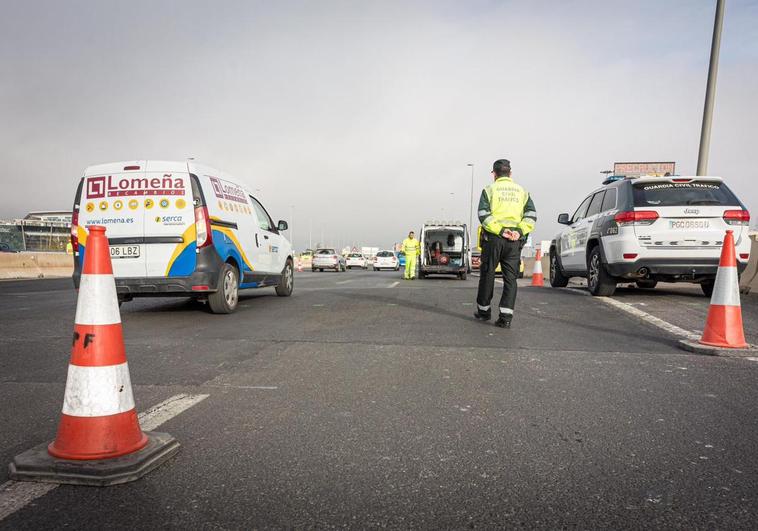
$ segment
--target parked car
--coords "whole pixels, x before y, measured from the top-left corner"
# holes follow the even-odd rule
[[[379,271],[383,269],[398,271],[400,267],[398,258],[394,252],[390,250],[381,250],[375,255],[373,263],[373,269]]]
[[[589,290],[593,295],[606,296],[614,294],[617,282],[636,282],[640,288],[654,288],[659,281],[697,283],[708,297],[712,293],[725,233],[728,229],[734,232],[738,271],[742,272],[748,264],[751,243],[748,237],[750,213],[720,177],[681,176],[647,177],[608,180],[606,185],[587,195],[573,214],[561,213],[557,221],[566,227],[551,241],[550,258],[550,278],[552,286],[565,287],[572,276],[587,277]]]
[[[312,263],[312,271],[322,271],[329,269],[339,272],[343,272],[347,270],[345,257],[337,253],[335,249],[331,248],[322,248],[316,250],[313,256]]]
[[[230,313],[238,307],[238,289],[274,287],[279,296],[290,296],[294,285],[292,248],[282,233],[288,229],[286,221],[274,223],[264,207],[240,181],[216,169],[190,161],[176,162],[140,160],[88,166],[79,182],[73,208],[71,239],[74,263],[73,285],[78,289],[86,250],[88,225],[106,225],[118,298],[121,303],[135,297],[186,296],[206,300],[213,313]]]
[[[348,269],[355,268],[368,269],[368,261],[362,254],[358,253],[349,253],[346,258],[346,266]]]
[[[396,254],[398,258],[399,266],[401,267],[405,267],[406,260],[406,256],[404,251],[400,251],[396,253]]]

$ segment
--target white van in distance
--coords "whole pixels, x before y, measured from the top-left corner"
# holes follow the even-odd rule
[[[74,253],[74,284],[78,288],[86,247],[87,225],[106,226],[119,301],[128,301],[135,297],[158,296],[189,296],[206,300],[213,313],[230,313],[237,308],[239,289],[274,287],[278,296],[289,296],[294,288],[292,247],[281,233],[289,228],[284,220],[275,225],[264,207],[237,179],[218,170],[192,161],[179,162],[138,160],[103,164],[87,168],[78,186],[74,203],[71,236]]]

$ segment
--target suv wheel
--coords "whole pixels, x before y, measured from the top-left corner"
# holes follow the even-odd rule
[[[594,296],[611,296],[615,292],[616,286],[616,280],[608,274],[602,261],[599,246],[595,245],[590,252],[588,263],[588,271],[587,282],[590,293]]]
[[[238,286],[239,288],[238,274],[236,268],[226,262],[221,269],[218,288],[216,292],[208,295],[208,302],[210,309],[213,313],[226,314],[231,313],[236,309],[238,302]]]
[[[710,297],[711,297],[714,289],[715,281],[716,280],[709,280],[701,283],[700,286],[705,296]]]
[[[280,284],[275,289],[277,295],[281,297],[287,297],[291,295],[294,287],[294,277],[292,261],[288,259],[282,272]]]
[[[551,249],[550,255],[550,282],[552,287],[565,287],[568,285],[570,278],[564,275],[557,253],[556,249]]]
[[[655,280],[638,280],[637,282],[636,280],[636,284],[639,288],[648,289],[652,289],[656,287],[658,282]]]

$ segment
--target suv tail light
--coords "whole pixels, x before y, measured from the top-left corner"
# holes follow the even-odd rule
[[[656,211],[626,211],[617,213],[614,218],[619,225],[629,224],[638,225],[649,225],[655,222],[660,217]]]
[[[730,225],[748,225],[750,220],[750,215],[749,211],[745,210],[728,210],[723,213],[723,218],[726,223]]]
[[[78,222],[79,212],[78,208],[75,208],[72,213],[71,227],[70,232],[70,239],[72,246],[72,251],[74,255],[78,254]]]
[[[194,209],[195,216],[196,236],[197,250],[212,244],[212,230],[210,224],[210,220],[206,206],[199,206]]]

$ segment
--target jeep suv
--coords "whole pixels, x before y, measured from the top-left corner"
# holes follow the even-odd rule
[[[747,265],[751,246],[748,235],[750,215],[744,206],[719,177],[645,176],[634,178],[612,178],[605,181],[606,185],[588,195],[572,215],[560,214],[557,222],[566,226],[551,242],[550,257],[550,280],[553,287],[565,287],[571,277],[586,277],[589,290],[593,295],[612,296],[618,282],[635,282],[640,288],[654,288],[659,281],[698,283],[708,297],[712,293],[724,237],[727,230],[734,231],[738,270],[741,274]]]

